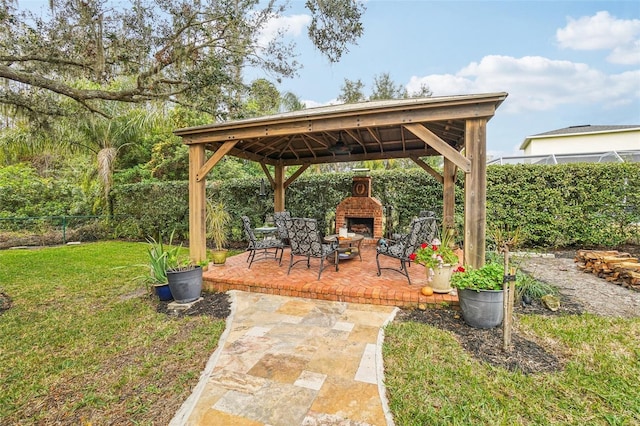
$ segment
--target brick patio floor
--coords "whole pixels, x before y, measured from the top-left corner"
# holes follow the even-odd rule
[[[425,269],[422,265],[412,264],[409,269],[412,285],[408,284],[406,277],[395,271],[383,270],[381,276],[377,276],[375,244],[365,243],[361,247],[362,261],[358,258],[340,261],[337,273],[332,264],[323,271],[320,280],[316,279],[320,260],[312,258],[310,270],[303,261],[294,266],[289,276],[287,273],[290,256],[289,250],[285,249],[281,266],[273,259],[255,262],[248,268],[247,253],[242,253],[228,258],[224,266],[212,266],[204,272],[203,283],[203,290],[224,292],[234,290],[344,302],[405,307],[414,307],[423,304],[427,307],[440,307],[444,304],[454,307],[459,305],[456,294],[435,294],[431,296],[425,296],[420,293],[420,289],[427,284]],[[386,257],[381,257],[381,266],[399,267],[399,261]]]

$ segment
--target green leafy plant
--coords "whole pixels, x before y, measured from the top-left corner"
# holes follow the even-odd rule
[[[444,229],[441,235],[443,240],[436,238],[429,244],[423,242],[423,245],[408,257],[413,261],[432,269],[440,267],[446,264],[453,265],[458,264],[458,257],[453,250],[453,239],[454,229]]]
[[[216,250],[223,250],[227,244],[230,228],[231,216],[227,210],[224,202],[220,201],[214,202],[209,199],[207,202],[207,209],[206,224],[208,237],[211,237],[214,242]]]
[[[517,281],[516,294],[519,300],[528,297],[535,300],[539,300],[543,296],[548,294],[557,295],[558,293],[557,288],[547,283],[537,280],[530,275],[522,273],[517,273]]]
[[[504,271],[503,265],[495,262],[489,262],[480,268],[476,269],[469,266],[465,268],[461,267],[457,268],[452,275],[450,281],[451,286],[458,289],[485,290],[502,290]]]
[[[164,244],[161,235],[157,240],[152,237],[147,238],[148,245],[147,250],[148,257],[149,275],[141,277],[144,281],[151,285],[164,284],[168,282],[166,271],[173,271],[189,269],[195,267],[188,260],[180,256],[182,245],[173,245],[174,232],[171,233],[168,244]]]
[[[161,238],[158,242],[154,238],[148,238],[149,247],[148,245],[147,250],[149,261],[149,270],[150,274],[146,277],[146,281],[151,284],[167,284],[167,278],[166,274],[169,254],[170,251],[173,251],[177,248],[173,247],[168,250],[166,250]]]

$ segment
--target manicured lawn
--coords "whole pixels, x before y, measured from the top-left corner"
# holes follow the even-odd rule
[[[562,372],[524,375],[479,362],[462,349],[451,333],[428,325],[411,322],[390,324],[386,331],[383,353],[390,406],[398,425],[640,425],[640,319],[614,319],[589,315],[554,317],[527,315],[519,318],[519,331],[554,353],[566,363]]]
[[[172,318],[156,313],[153,299],[147,296],[144,284],[132,278],[145,273],[144,267],[125,267],[146,262],[146,245],[141,243],[105,242],[53,248],[0,251],[0,289],[12,297],[13,307],[0,315],[0,424],[167,424],[194,386],[225,327],[224,321],[205,317]],[[389,401],[396,425],[512,425],[517,424],[640,425],[640,319],[613,319],[589,315],[548,317],[529,315],[518,317],[518,332],[555,353],[565,363],[562,372],[525,375],[484,364],[471,357],[449,332],[428,325],[411,322],[394,322],[387,327],[383,352]]]
[[[216,345],[225,325],[224,321],[205,317],[170,318],[156,312],[153,298],[148,296],[144,284],[134,278],[147,272],[143,267],[121,267],[146,263],[146,245],[141,243],[103,242],[52,248],[0,251],[0,289],[12,298],[12,308],[0,315],[0,424],[50,424],[58,422],[68,424],[167,424],[191,391]]]

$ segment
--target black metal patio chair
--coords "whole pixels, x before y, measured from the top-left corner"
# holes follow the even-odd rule
[[[291,251],[290,264],[287,274],[289,274],[293,266],[298,263],[306,260],[307,268],[310,268],[310,261],[311,257],[320,259],[320,265],[318,273],[318,280],[320,279],[322,271],[326,268],[325,260],[334,256],[335,270],[339,271],[339,256],[337,256],[338,242],[330,243],[323,243],[322,237],[316,219],[304,218],[290,218],[285,220]],[[294,256],[301,256],[305,258],[294,262]]]
[[[409,256],[416,251],[423,242],[431,242],[437,234],[437,225],[435,217],[420,217],[412,220],[408,234],[403,238],[397,241],[389,240],[383,245],[378,245],[376,257],[377,271],[379,277],[382,269],[389,269],[400,273],[407,277],[409,285],[411,285],[409,274],[407,269],[410,263]],[[381,267],[379,257],[381,255],[400,260],[400,268],[386,267]]]
[[[282,242],[285,247],[289,246],[289,240],[288,233],[286,225],[286,220],[291,218],[290,212],[286,211],[280,212],[275,212],[273,216],[275,225],[277,229],[277,233],[278,237]]]
[[[404,232],[406,233],[393,233],[391,237],[393,241],[399,242],[407,238],[408,234],[408,232]],[[421,210],[419,213],[418,217],[436,217],[436,215],[435,211],[427,210]]]
[[[249,263],[249,269],[254,261],[269,259],[276,259],[281,265],[284,245],[279,239],[271,238],[257,239],[251,225],[250,219],[246,216],[242,216],[243,226],[245,234],[249,242],[247,249],[249,253],[247,260]]]

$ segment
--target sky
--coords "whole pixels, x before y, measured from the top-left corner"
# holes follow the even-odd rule
[[[345,79],[363,81],[365,96],[370,94],[375,77],[387,72],[396,84],[416,92],[424,82],[436,96],[506,92],[510,94],[487,125],[487,154],[493,157],[523,155],[519,147],[528,136],[576,125],[640,125],[640,1],[482,1],[368,0],[363,18],[364,35],[337,64],[330,64],[306,38],[306,27],[310,20],[304,9],[304,0],[295,0],[283,21],[298,46],[298,60],[304,65],[296,78],[285,80],[278,86],[281,91],[291,91],[310,107],[335,103]]]
[[[345,80],[362,81],[365,95],[370,95],[375,77],[387,73],[396,84],[405,86],[409,92],[418,90],[421,84],[426,84],[435,96],[508,92],[508,97],[487,125],[487,153],[489,157],[523,155],[520,146],[528,136],[576,125],[640,125],[640,1],[545,1],[363,0],[366,10],[363,15],[364,35],[337,64],[331,64],[312,44],[306,35],[310,18],[302,0],[290,0],[290,7],[282,18],[272,23],[262,36],[269,37],[270,31],[284,28],[297,46],[298,60],[303,66],[295,78],[283,80],[278,89],[282,92],[291,91],[309,107],[335,104]],[[42,8],[48,2],[41,0],[23,0],[18,2],[24,8]],[[263,74],[246,78],[268,77]]]

